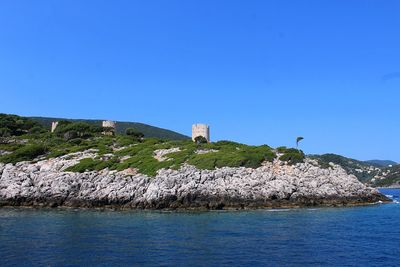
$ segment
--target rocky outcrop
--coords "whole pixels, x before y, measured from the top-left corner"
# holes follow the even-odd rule
[[[321,205],[334,206],[363,204],[389,200],[374,189],[367,187],[358,181],[356,177],[347,174],[340,166],[334,165],[327,169],[323,169],[318,166],[317,162],[307,159],[305,163],[290,166],[278,160],[272,163],[266,163],[261,167],[256,169],[227,167],[214,170],[200,170],[188,165],[182,166],[180,170],[160,170],[156,177],[149,177],[135,172],[119,172],[106,170],[98,172],[75,173],[63,171],[68,167],[76,164],[79,160],[93,155],[83,152],[54,159],[44,160],[34,163],[23,162],[15,165],[9,164],[5,165],[0,163],[0,206],[32,206],[99,207],[153,209],[177,209],[181,208],[216,209],[229,208],[296,207]]]

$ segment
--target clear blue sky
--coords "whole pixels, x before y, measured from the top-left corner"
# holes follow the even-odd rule
[[[203,122],[211,125],[211,132],[213,140],[228,139],[246,143],[294,146],[296,136],[305,136],[302,147],[306,153],[321,153],[332,152],[364,160],[374,158],[400,160],[400,15],[400,0],[350,0],[202,1],[89,1],[67,0],[39,1],[3,0],[0,5],[0,112],[13,114],[78,118],[94,118],[141,122],[174,130],[189,135],[192,123]]]

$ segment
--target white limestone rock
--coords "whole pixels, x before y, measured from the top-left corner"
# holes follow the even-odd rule
[[[355,176],[349,175],[339,166],[333,165],[328,169],[319,168],[313,160],[307,160],[303,163],[292,166],[283,163],[277,160],[265,163],[258,169],[226,167],[214,170],[201,170],[189,165],[183,165],[180,170],[162,169],[154,178],[143,175],[134,170],[119,172],[105,170],[98,172],[75,173],[63,171],[69,166],[76,164],[80,159],[95,156],[94,152],[88,151],[53,159],[44,160],[34,163],[23,162],[15,165],[9,164],[0,164],[0,205],[29,205],[91,207],[106,207],[145,208],[157,209],[164,208],[222,208],[271,207],[317,205],[338,205],[367,203],[388,200],[375,190],[360,183]]]

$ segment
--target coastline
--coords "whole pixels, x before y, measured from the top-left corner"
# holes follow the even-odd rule
[[[239,211],[260,210],[271,209],[295,209],[318,208],[336,208],[351,207],[368,206],[393,203],[391,199],[377,195],[375,199],[353,199],[355,200],[348,199],[327,200],[322,199],[318,200],[312,199],[307,203],[298,203],[287,201],[278,201],[265,203],[262,205],[255,202],[248,203],[242,202],[238,202],[237,205],[227,205],[221,202],[213,205],[206,203],[203,205],[180,205],[176,203],[168,206],[164,205],[162,207],[158,205],[152,206],[135,206],[131,203],[121,204],[83,203],[82,202],[66,203],[61,203],[56,201],[48,200],[45,202],[14,201],[0,201],[0,209],[14,208],[35,209],[64,209],[68,210],[72,209],[87,210],[109,210],[132,211],[183,211]]]
[[[64,169],[80,160],[86,154],[82,153],[71,157],[59,158],[40,161],[34,163],[24,162],[16,164],[0,164],[0,207],[11,206],[86,208],[93,208],[143,210],[215,210],[230,209],[235,210],[316,207],[336,207],[364,205],[381,202],[391,202],[388,198],[373,188],[368,187],[359,182],[355,176],[349,175],[338,165],[325,169],[320,167],[315,161],[307,159],[304,163],[289,165],[281,161],[268,162],[256,169],[240,167],[225,167],[213,170],[202,170],[190,165],[184,165],[179,170],[161,169],[154,178],[136,172],[94,171],[81,173],[65,172]]]

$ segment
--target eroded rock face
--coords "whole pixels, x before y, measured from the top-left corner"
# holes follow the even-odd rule
[[[336,165],[329,169],[321,169],[313,160],[308,160],[304,163],[290,166],[278,161],[273,162],[256,169],[227,167],[215,170],[199,170],[192,166],[186,165],[179,170],[159,170],[157,177],[150,177],[134,172],[118,172],[105,170],[98,172],[75,173],[62,171],[68,167],[77,163],[81,159],[92,155],[80,152],[73,155],[68,155],[60,158],[40,161],[36,163],[0,164],[0,206],[36,206],[101,207],[155,209],[201,208],[208,209],[236,208],[288,207],[323,205],[345,205],[370,203],[389,200],[373,188],[367,187],[358,181],[355,176],[348,175],[342,168]]]

